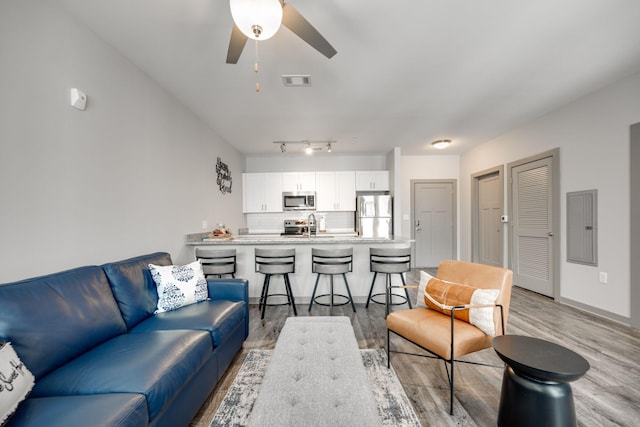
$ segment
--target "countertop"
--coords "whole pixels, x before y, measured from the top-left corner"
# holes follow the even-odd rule
[[[338,243],[342,244],[347,243],[351,244],[406,243],[410,243],[415,240],[401,237],[383,238],[365,238],[355,235],[355,233],[319,233],[310,237],[304,236],[282,236],[278,234],[254,234],[240,235],[227,238],[209,238],[209,233],[197,233],[187,235],[185,245],[190,246],[215,245],[262,245],[301,244]]]

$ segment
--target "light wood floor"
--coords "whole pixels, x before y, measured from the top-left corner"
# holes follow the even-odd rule
[[[558,303],[546,297],[514,287],[507,330],[509,334],[533,336],[561,344],[579,353],[589,361],[591,368],[586,375],[572,384],[579,426],[637,426],[640,422],[640,331]],[[392,354],[392,364],[423,426],[496,426],[503,369],[461,364],[456,365],[454,417],[448,414],[448,386],[443,362],[422,357]],[[265,319],[261,321],[257,306],[250,307],[250,334],[242,350],[192,422],[192,427],[207,427],[242,363],[247,352],[252,349],[272,349],[287,316],[294,315],[290,307],[267,307]],[[371,303],[368,310],[362,304],[356,304],[357,313],[353,313],[350,306],[334,307],[333,315],[350,316],[360,348],[383,348],[385,340],[384,306]],[[491,348],[468,356],[467,360],[487,362],[501,366],[501,361]],[[391,347],[408,351],[416,351],[416,347],[395,336]],[[329,315],[328,308],[314,305],[311,315]],[[417,284],[419,276],[416,270],[408,275],[408,284]],[[309,316],[306,305],[297,305],[298,316]]]

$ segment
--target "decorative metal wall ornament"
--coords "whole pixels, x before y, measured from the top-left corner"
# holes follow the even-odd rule
[[[217,157],[216,169],[217,175],[217,184],[220,190],[224,194],[231,193],[232,189],[232,179],[230,171],[227,164],[223,163],[220,157]]]

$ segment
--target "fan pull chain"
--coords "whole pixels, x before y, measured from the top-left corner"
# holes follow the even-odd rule
[[[255,89],[256,87],[256,92],[260,92],[260,86],[258,73],[259,69],[258,64],[258,41],[256,38],[255,43],[255,58],[254,71],[256,74],[256,84]]]

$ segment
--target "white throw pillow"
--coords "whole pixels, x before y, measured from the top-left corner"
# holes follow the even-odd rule
[[[424,271],[420,271],[420,278],[417,296],[415,307],[427,307],[424,300],[424,296],[427,284],[433,277],[428,273]]]
[[[492,336],[496,336],[496,326],[494,322],[494,308],[490,307],[485,307],[481,308],[470,308],[469,313],[470,323],[476,326],[488,335]],[[470,304],[475,305],[493,305],[499,295],[499,289],[477,289],[473,294],[471,298]]]
[[[0,426],[16,411],[20,402],[24,400],[30,392],[34,384],[34,377],[32,374],[20,360],[17,354],[9,342],[4,343],[0,342]]]
[[[199,260],[187,265],[181,266],[172,265],[168,266],[158,266],[153,264],[149,264],[150,271],[157,288],[158,300],[156,314],[172,310],[204,300],[208,299],[208,292],[207,283]]]

